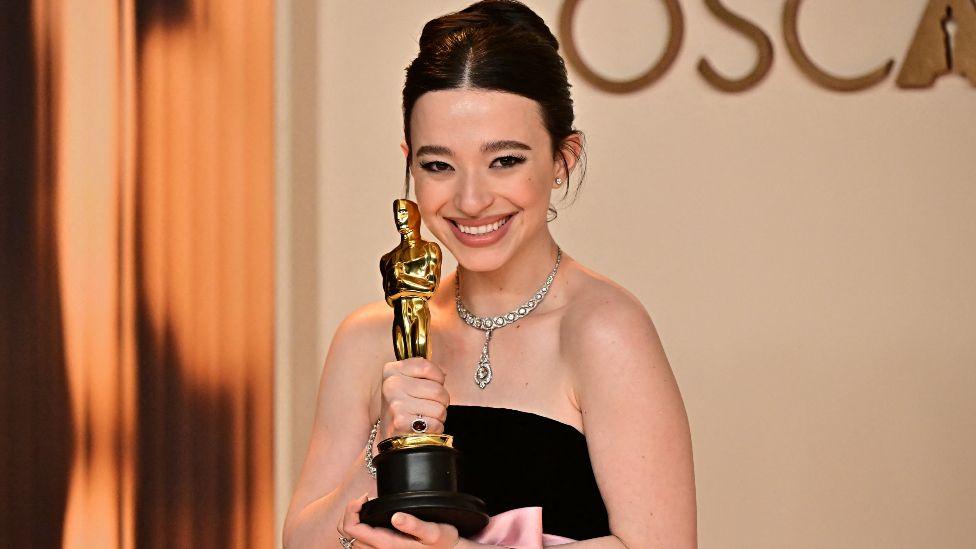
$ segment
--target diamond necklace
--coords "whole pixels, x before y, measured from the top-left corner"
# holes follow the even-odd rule
[[[457,273],[455,288],[455,298],[458,315],[468,325],[485,332],[485,340],[474,378],[476,385],[482,390],[491,382],[493,373],[490,360],[489,347],[493,331],[513,323],[528,315],[541,303],[546,296],[553,281],[561,260],[561,249],[557,247],[557,251],[555,264],[542,287],[527,301],[512,311],[504,315],[491,317],[479,317],[469,312],[462,303],[460,292],[460,269]]]

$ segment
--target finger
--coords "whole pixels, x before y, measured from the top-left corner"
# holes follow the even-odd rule
[[[388,362],[384,364],[383,373],[384,379],[391,376],[400,375],[416,378],[428,379],[442,384],[446,376],[442,368],[427,359],[416,357],[397,361]]]
[[[377,549],[377,546],[366,542],[364,539],[351,535],[343,535],[343,537],[353,540],[353,549]]]
[[[387,401],[387,410],[392,418],[401,417],[405,419],[410,418],[414,418],[419,415],[438,419],[442,421],[446,420],[447,414],[447,406],[442,403],[437,401],[414,397],[409,395],[398,395]]]
[[[417,432],[413,430],[413,422],[420,418],[416,415],[399,415],[394,417],[393,422],[393,432],[397,434],[413,434]],[[423,419],[427,424],[427,429],[421,432],[428,434],[440,434],[444,432],[444,423],[436,419],[424,416]]]
[[[394,547],[403,547],[407,542],[416,541],[412,538],[386,528],[375,528],[363,523],[359,523],[349,528],[349,534],[357,540],[353,546],[357,549],[361,549],[361,543],[369,547],[381,547],[385,548]]]
[[[449,405],[450,397],[446,389],[442,384],[426,379],[418,378],[402,377],[398,382],[401,389],[409,396],[416,398],[437,402],[445,406]]]
[[[393,526],[399,530],[416,538],[417,540],[426,545],[433,545],[439,542],[442,534],[440,526],[436,523],[424,521],[412,515],[401,512],[393,514],[392,521]]]
[[[367,492],[358,498],[354,499],[347,503],[344,517],[342,522],[338,528],[340,535],[348,539],[355,538],[354,547],[357,549],[377,549],[377,535],[374,528],[360,522],[359,513],[364,503],[369,500]]]
[[[422,415],[437,418],[443,422],[446,418],[450,399],[441,386],[436,389],[414,384],[416,383],[433,384],[435,383],[427,380],[415,380],[403,377],[399,377],[388,380],[383,387],[383,400],[384,414],[391,419],[398,416]]]
[[[433,381],[401,375],[395,375],[383,381],[381,391],[384,401],[392,405],[399,400],[406,400],[417,398],[442,402],[446,400],[449,401],[449,396],[443,386]]]
[[[404,415],[422,416],[426,419],[436,419],[442,422],[446,420],[447,414],[447,410],[445,405],[439,402],[425,399],[414,399],[403,404]]]
[[[375,549],[379,547],[388,547],[390,543],[384,543],[381,536],[381,529],[371,527],[365,524],[361,523],[352,527],[345,537],[348,539],[354,539],[353,549]]]
[[[424,417],[424,421],[426,421],[427,425],[427,429],[423,432],[426,434],[440,434],[444,433],[444,423],[434,418]]]
[[[398,397],[388,403],[387,407],[390,415],[393,420],[398,420],[402,423],[408,426],[419,416],[436,419],[442,422],[446,420],[447,416],[447,408],[444,404],[435,401],[417,398],[409,396]]]
[[[345,508],[343,518],[338,528],[341,534],[346,537],[350,537],[348,534],[350,527],[360,523],[360,518],[359,513],[363,504],[368,498],[368,493],[366,493],[361,496],[348,502]]]
[[[450,403],[450,396],[444,386],[430,380],[398,375],[383,381],[382,393],[385,399],[391,404],[398,400],[411,399],[421,399],[441,403],[444,407]]]
[[[412,357],[399,362],[399,369],[403,374],[411,377],[427,379],[441,384],[445,381],[446,377],[444,370],[434,363],[426,359],[419,357]]]

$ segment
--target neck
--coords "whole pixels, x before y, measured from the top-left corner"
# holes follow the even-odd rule
[[[555,263],[557,248],[554,240],[547,230],[543,235],[535,241],[524,246],[501,267],[493,271],[478,272],[467,270],[459,265],[458,270],[461,277],[461,299],[467,309],[477,316],[493,316],[507,313],[521,305],[543,286]]]
[[[417,242],[417,236],[416,232],[411,229],[401,233],[402,241],[410,245],[410,246],[414,246]]]

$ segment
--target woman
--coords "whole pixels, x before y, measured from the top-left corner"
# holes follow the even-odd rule
[[[548,229],[551,193],[566,186],[584,150],[580,133],[573,128],[573,109],[564,64],[557,51],[558,43],[541,18],[519,2],[493,0],[430,21],[423,30],[418,58],[408,67],[403,99],[408,193],[411,174],[423,223],[458,260],[458,271],[445,276],[430,301],[432,357],[390,362],[392,310],[382,301],[350,314],[337,330],[324,367],[311,445],[285,523],[284,538],[287,547],[438,548],[497,546],[505,537],[462,539],[452,526],[427,522],[402,513],[394,516],[395,531],[359,523],[358,508],[375,493],[375,482],[364,465],[364,447],[372,425],[376,441],[426,425],[427,433],[452,433],[465,461],[465,491],[485,500],[491,515],[506,513],[540,514],[545,535],[532,542],[584,548],[696,547],[696,504],[689,428],[679,392],[653,323],[638,300],[618,285],[583,266],[559,249]],[[500,314],[504,322],[487,324]]]

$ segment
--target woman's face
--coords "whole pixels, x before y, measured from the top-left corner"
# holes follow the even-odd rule
[[[543,125],[538,103],[519,95],[496,91],[457,89],[428,92],[417,98],[411,116],[412,166],[416,194],[423,221],[440,242],[447,246],[464,268],[476,271],[493,271],[505,265],[522,247],[548,237],[546,218],[555,177],[561,177],[560,164],[553,158],[549,136]]]

